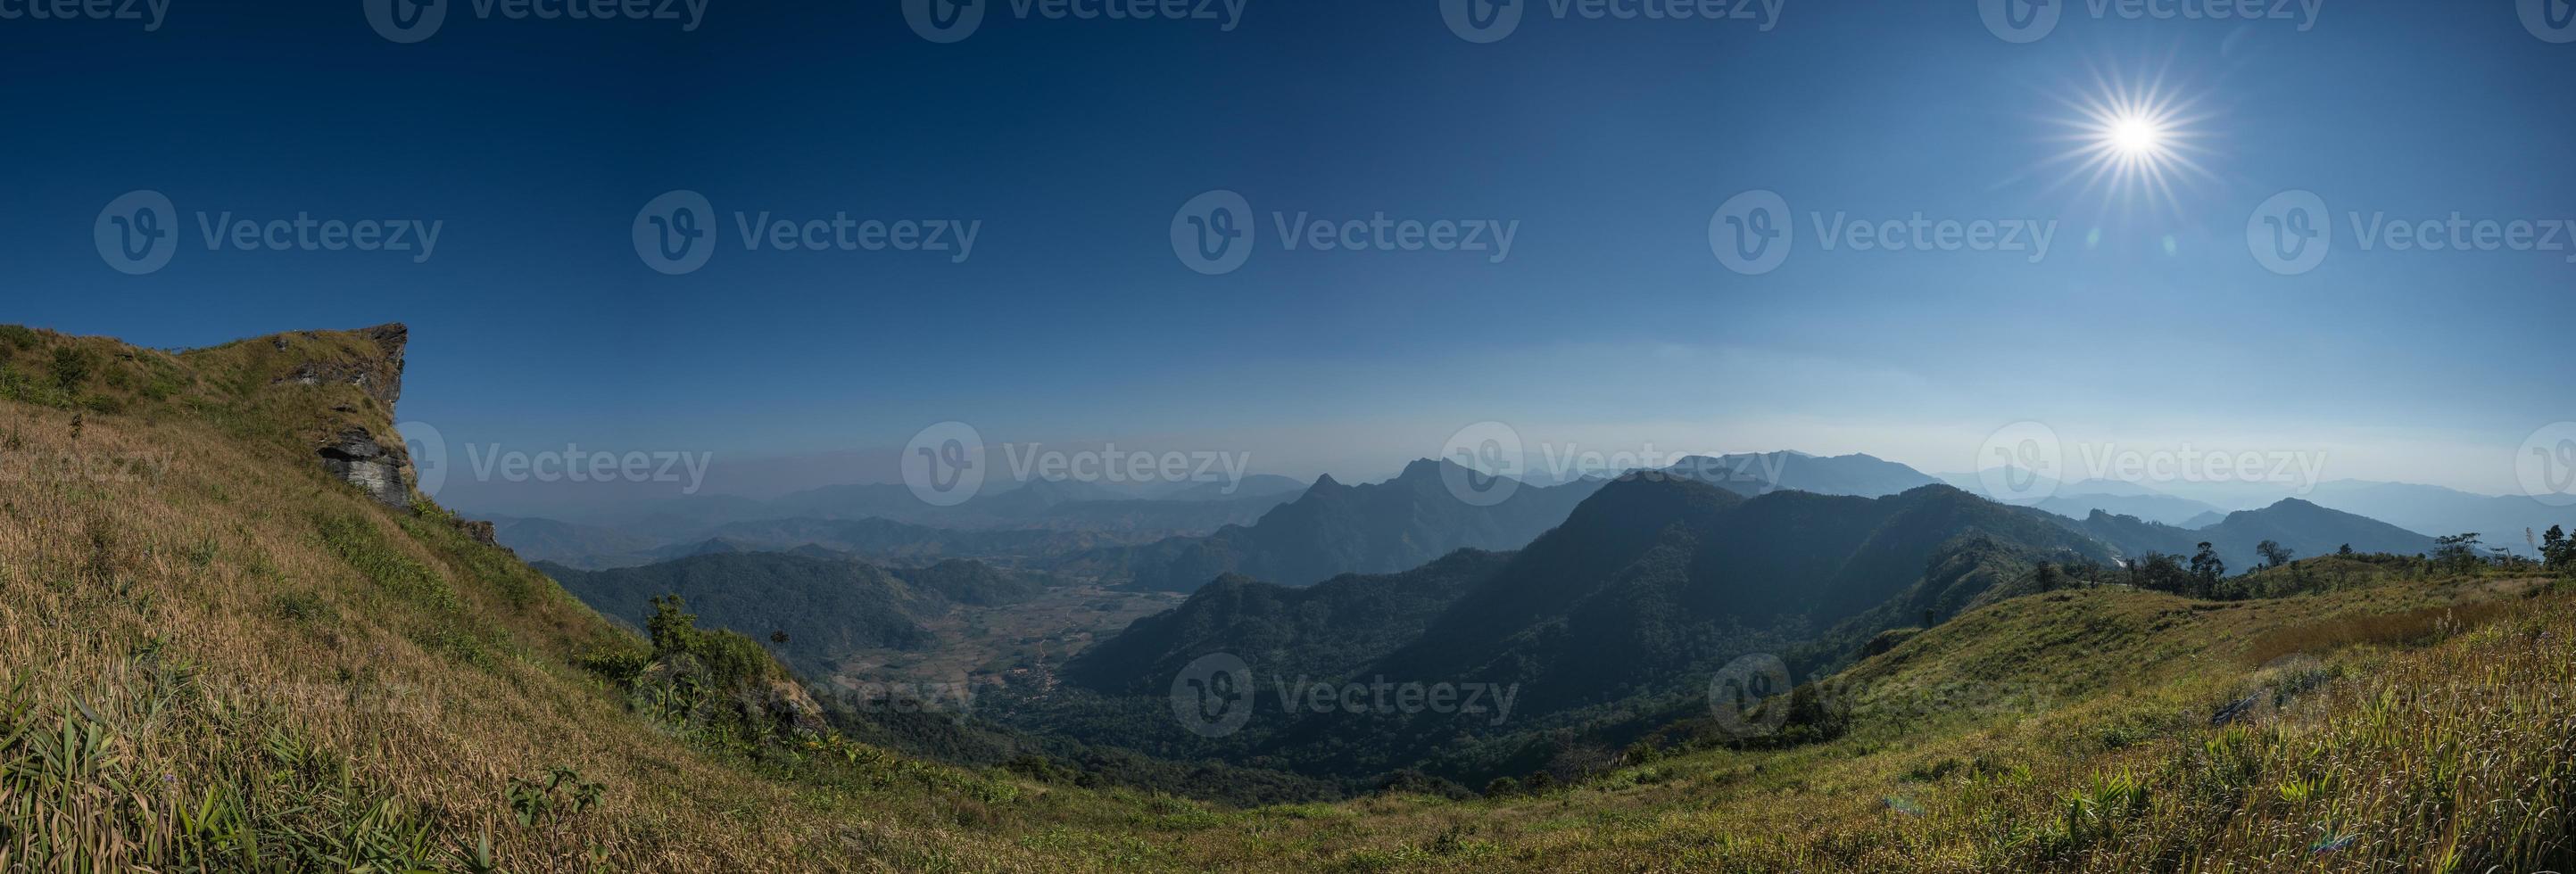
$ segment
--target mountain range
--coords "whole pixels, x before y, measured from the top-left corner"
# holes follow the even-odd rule
[[[1584,480],[1557,486],[1516,485],[1497,503],[1472,503],[1451,492],[1451,485],[1477,475],[1453,462],[1424,459],[1411,463],[1395,479],[1352,487],[1324,475],[1295,500],[1275,508],[1250,525],[1230,525],[1206,536],[1170,538],[1146,545],[1098,550],[1072,559],[1059,570],[1148,590],[1189,591],[1227,573],[1293,585],[1312,584],[1344,573],[1388,573],[1414,567],[1457,549],[1513,550],[1561,522],[1574,506],[1600,487],[1601,480]]]

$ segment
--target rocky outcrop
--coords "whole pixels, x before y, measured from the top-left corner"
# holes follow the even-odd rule
[[[456,527],[477,543],[488,546],[497,545],[497,533],[495,524],[489,521],[467,520],[460,519],[455,522]]]
[[[326,470],[358,487],[379,502],[398,509],[410,509],[409,488],[404,474],[409,462],[403,453],[388,449],[363,427],[349,426],[318,450]]]
[[[399,401],[408,339],[407,325],[394,323],[350,332],[359,343],[355,349],[337,350],[338,354],[298,362],[271,382],[307,385],[344,384],[355,386],[377,400],[389,414]],[[297,348],[296,338],[318,336],[309,332],[295,335],[281,335],[272,341],[280,352],[290,352]]]
[[[371,405],[353,400],[330,405],[340,422],[321,434],[316,451],[325,469],[388,507],[410,510],[411,460],[399,434],[394,433],[389,420],[400,397],[408,338],[408,327],[396,323],[348,332],[299,332],[274,336],[269,342],[282,360],[270,384],[315,386],[352,385],[375,402]]]

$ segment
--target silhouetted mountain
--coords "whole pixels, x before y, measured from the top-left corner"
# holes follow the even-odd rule
[[[1862,454],[1822,457],[1791,451],[1687,457],[1665,471],[1715,485],[1741,495],[1752,496],[1780,490],[1795,490],[1827,495],[1846,495],[1874,497],[1896,494],[1942,481],[1908,466]]]
[[[2340,480],[2320,484],[2303,498],[2315,504],[2380,520],[2421,534],[2441,536],[2470,532],[2482,533],[2485,545],[2506,548],[2528,555],[2537,555],[2523,533],[2576,523],[2576,509],[2549,506],[2524,495],[2486,496],[2435,486],[2399,483]]]
[[[1101,550],[1084,556],[1064,569],[1143,589],[1189,591],[1227,573],[1291,585],[1308,585],[1343,573],[1389,573],[1413,567],[1459,549],[1514,550],[1561,521],[1574,506],[1601,486],[1598,480],[1548,487],[1521,485],[1490,507],[1470,504],[1451,492],[1449,483],[1471,475],[1453,462],[1426,460],[1413,462],[1398,477],[1382,483],[1346,487],[1325,475],[1294,501],[1274,508],[1250,526],[1229,526],[1205,537],[1175,537],[1143,546]]]
[[[1287,675],[1341,677],[1409,642],[1458,597],[1502,567],[1511,554],[1462,549],[1427,565],[1397,574],[1340,576],[1309,587],[1288,587],[1230,574],[1202,587],[1178,608],[1139,620],[1118,635],[1096,645],[1065,665],[1065,680],[1112,694],[1152,694],[1190,661],[1213,652],[1232,653]]]
[[[2210,515],[2213,522],[2220,518],[2218,508],[2199,501],[2156,493],[2114,494],[2075,491],[2083,484],[2076,484],[2031,505],[2040,509],[2073,519],[2084,519],[2097,510],[2116,515],[2134,516],[2153,522],[2181,526],[2196,518]]]
[[[2255,547],[2264,540],[2273,540],[2302,557],[2331,553],[2348,544],[2358,552],[2429,553],[2434,547],[2432,538],[2359,515],[2325,508],[2303,500],[2285,499],[2267,508],[2230,513],[2220,522],[2195,530],[2154,523],[2134,517],[2097,512],[2073,526],[2117,548],[2128,558],[2150,551],[2185,556],[2195,553],[2199,542],[2209,542],[2232,571],[2247,570],[2262,561]]]
[[[1271,474],[1255,474],[1244,477],[1240,482],[1212,482],[1188,484],[1178,489],[1154,495],[1154,499],[1162,501],[1198,501],[1229,500],[1273,496],[1291,499],[1307,487],[1307,482],[1290,477]]]
[[[1656,690],[1695,668],[1756,650],[1776,652],[1917,588],[1940,557],[1974,543],[2033,556],[2108,558],[2108,550],[2038,514],[1994,503],[1940,484],[1878,499],[1782,491],[1748,499],[1673,477],[1630,477],[1605,487],[1561,526],[1529,545],[1504,569],[1441,616],[1418,641],[1370,668],[1394,676],[1521,683],[1532,715]],[[1931,595],[1934,601],[1963,605],[1976,591]]]
[[[1341,577],[1303,591],[1229,576],[1199,591],[1176,610],[1140,621],[1076,660],[1067,677],[1110,696],[1161,696],[1177,671],[1197,656],[1222,652],[1243,658],[1258,678],[1383,679],[1398,683],[1498,684],[1515,688],[1518,701],[1507,725],[1431,713],[1359,720],[1276,712],[1238,737],[1186,750],[1224,757],[1292,762],[1313,772],[1351,776],[1420,763],[1447,777],[1474,778],[1490,749],[1457,739],[1547,730],[1601,709],[1688,691],[1731,658],[1754,652],[1782,653],[1805,670],[1843,659],[1881,629],[1963,609],[1986,591],[2025,576],[2038,561],[2109,560],[2111,550],[2042,512],[2004,506],[1938,484],[1879,499],[1782,490],[1750,499],[1691,479],[1646,473],[1603,484],[1561,524],[1513,555],[1461,552],[1408,573]],[[1075,717],[1057,725],[1131,725]]]

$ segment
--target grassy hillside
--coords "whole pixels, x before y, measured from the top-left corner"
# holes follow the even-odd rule
[[[43,870],[611,870],[1105,870],[1132,851],[1120,837],[1042,838],[1069,823],[1152,821],[1152,803],[1045,790],[1007,776],[924,765],[823,738],[780,737],[756,746],[717,744],[636,712],[621,689],[584,665],[644,658],[645,646],[503,551],[477,543],[432,505],[417,515],[384,506],[321,470],[315,447],[347,426],[391,434],[385,382],[357,385],[353,374],[399,372],[366,333],[314,333],[251,341],[178,355],[12,328],[2,332],[0,432],[0,824],[0,868]]]
[[[18,329],[0,331],[0,870],[57,871],[1711,871],[2562,870],[2570,866],[2576,768],[2576,599],[2565,582],[2483,573],[2415,578],[2358,566],[2310,566],[2333,590],[2290,598],[2213,603],[2107,587],[2007,598],[1909,635],[1815,688],[1841,727],[1803,744],[1731,742],[1687,721],[1588,770],[1463,801],[1397,792],[1345,803],[1229,809],[1163,796],[1090,788],[1056,765],[973,770],[925,764],[693,694],[673,677],[776,679],[774,664],[725,667],[737,644],[709,634],[705,650],[658,647],[613,625],[428,502],[393,508],[323,471],[317,451],[354,427],[389,442],[400,347],[383,332],[291,334],[178,355]]]

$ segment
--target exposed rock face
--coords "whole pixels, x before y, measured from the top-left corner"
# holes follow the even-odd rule
[[[496,526],[493,522],[460,519],[455,522],[456,527],[478,543],[488,546],[498,546]]]
[[[375,345],[376,354],[353,359],[307,361],[298,363],[290,372],[275,379],[275,383],[295,383],[305,385],[346,384],[356,386],[381,403],[389,413],[399,401],[408,337],[407,326],[395,323],[352,332]],[[273,341],[281,352],[291,350],[290,335],[282,335]]]
[[[408,488],[403,472],[408,463],[402,454],[388,450],[363,427],[351,426],[342,431],[319,451],[326,470],[358,487],[380,502],[394,508],[410,509]]]
[[[396,323],[344,333],[300,332],[275,336],[270,342],[278,352],[292,355],[301,350],[306,357],[280,365],[283,373],[271,380],[272,384],[353,385],[375,401],[377,409],[363,409],[364,404],[334,403],[330,410],[345,415],[336,432],[325,432],[316,450],[326,470],[358,487],[389,508],[410,509],[410,457],[388,422],[400,395],[408,338],[407,326]]]

